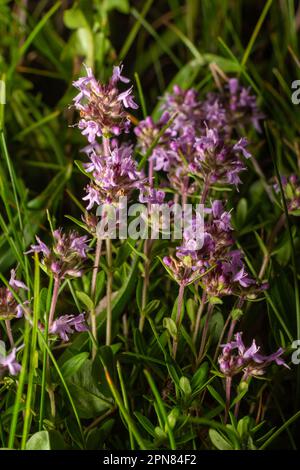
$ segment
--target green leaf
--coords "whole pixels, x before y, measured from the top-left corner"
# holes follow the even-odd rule
[[[243,311],[242,310],[238,308],[234,308],[231,312],[231,315],[233,320],[237,320],[243,315]]]
[[[192,391],[190,382],[188,378],[184,376],[182,376],[179,381],[179,385],[182,391],[185,396],[186,397],[190,397]]]
[[[177,421],[178,418],[180,414],[180,410],[177,408],[173,408],[170,413],[169,413],[167,417],[168,425],[172,430],[175,428]]]
[[[193,298],[189,298],[185,303],[187,313],[192,323],[194,323],[196,315],[198,305]]]
[[[200,389],[204,384],[207,379],[208,372],[209,368],[208,362],[204,362],[195,373],[193,376],[191,381],[191,385],[193,392]]]
[[[85,419],[89,419],[100,415],[112,407],[112,400],[101,392],[101,384],[97,384],[96,380],[92,373],[92,361],[88,360],[85,363],[85,367],[82,367],[78,372],[67,379],[69,389],[74,401],[77,410],[80,417]]]
[[[61,372],[65,379],[66,379],[73,375],[77,373],[86,361],[88,359],[89,353],[87,352],[83,352],[76,355],[69,359],[63,364],[60,366]]]
[[[147,431],[148,434],[155,438],[156,437],[155,428],[154,426],[149,419],[140,413],[141,412],[135,411],[134,414],[143,428]]]
[[[94,308],[94,304],[90,297],[85,293],[81,291],[76,291],[76,295],[77,297],[81,302],[89,311],[93,309]]]
[[[103,10],[107,12],[111,10],[116,9],[122,13],[127,14],[125,13],[129,13],[130,9],[129,1],[127,0],[104,0],[103,4],[102,5]]]
[[[236,217],[236,223],[238,228],[243,228],[247,218],[248,206],[247,200],[245,198],[241,198],[237,206]]]
[[[104,442],[108,439],[114,425],[115,421],[114,419],[110,419],[106,421],[105,421],[100,428],[98,427],[93,429],[88,433],[86,441],[86,449],[89,450],[97,450],[97,452],[100,448],[102,451],[104,444]]]
[[[146,306],[143,313],[144,313],[145,316],[149,315],[159,307],[160,301],[161,300],[153,299],[155,300],[150,301]]]
[[[261,250],[264,255],[267,256],[268,254],[268,250],[265,244],[262,239],[256,231],[254,231],[255,236]]]
[[[219,305],[223,304],[223,302],[220,298],[215,296],[211,296],[210,298],[209,296],[209,303],[213,305],[214,305],[221,304]]]
[[[175,339],[177,336],[177,328],[175,323],[173,319],[169,317],[165,317],[163,320],[163,327],[167,329],[171,337]]]
[[[209,432],[209,436],[214,446],[219,450],[233,450],[233,448],[229,441],[228,441],[217,431],[213,429],[210,429]]]
[[[65,446],[64,442],[60,433],[54,430],[52,431],[47,431],[43,430],[32,435],[26,444],[26,450],[64,450]]]
[[[216,401],[224,407],[225,407],[225,403],[221,396],[219,394],[212,386],[208,385],[207,388],[210,393]]]
[[[64,12],[63,18],[65,26],[70,29],[77,29],[79,28],[88,26],[87,20],[86,19],[83,13],[79,8],[74,7],[70,9],[69,9]]]

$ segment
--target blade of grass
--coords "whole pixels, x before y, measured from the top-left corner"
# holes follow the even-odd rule
[[[130,411],[128,398],[125,385],[124,383],[123,376],[120,363],[118,360],[117,365],[117,367],[118,375],[121,387],[122,394],[125,408],[129,412]],[[131,450],[134,450],[134,443],[132,430],[129,426],[129,434],[130,440]]]
[[[147,113],[146,105],[144,96],[140,80],[138,73],[135,73],[134,75],[136,82],[138,90],[139,97],[142,109],[144,119],[146,118],[148,114]]]
[[[245,66],[250,55],[254,44],[259,33],[263,23],[270,8],[272,4],[273,0],[268,0],[265,5],[259,18],[254,29],[248,44],[243,56],[241,63],[242,66]]]
[[[129,414],[114,383],[113,382],[105,364],[103,362],[102,357],[101,360],[103,365],[107,382],[117,405],[123,417],[126,422],[128,427],[131,431],[137,442],[141,450],[146,450],[145,444],[133,420]]]
[[[148,0],[145,4],[140,14],[140,19],[137,21],[135,23],[129,34],[128,34],[124,44],[119,54],[119,58],[122,62],[123,61],[132,45],[133,44],[137,34],[142,25],[141,20],[141,19],[145,17],[151,6],[153,2],[153,0]]]
[[[48,122],[58,117],[60,113],[60,110],[57,110],[43,117],[39,120],[21,131],[15,137],[16,140],[20,139],[27,135],[29,133]]]
[[[290,418],[278,429],[265,441],[259,449],[259,450],[263,450],[267,448],[277,437],[295,421],[300,418],[300,411],[298,411]]]
[[[47,350],[48,349],[44,348],[43,353],[43,364],[41,386],[40,408],[39,419],[39,431],[43,430],[43,423],[45,408],[46,387],[47,371],[47,367],[48,355]],[[53,277],[51,277],[49,281],[47,296],[46,306],[45,323],[45,340],[48,344],[48,319],[52,297]]]
[[[173,52],[161,39],[159,35],[155,30],[150,24],[149,22],[144,19],[138,11],[134,8],[132,8],[131,12],[133,13],[132,14],[136,19],[140,21],[140,22],[148,33],[155,39],[160,46],[163,51],[167,54],[177,67],[179,69],[181,68],[183,64],[181,62],[176,56]]]
[[[168,435],[169,439],[170,447],[172,450],[176,450],[176,443],[174,437],[173,432],[170,426],[164,404],[159,392],[152,377],[150,373],[145,369],[144,372],[145,375],[149,385],[156,400],[157,406],[162,417],[163,417],[166,431]]]
[[[19,61],[25,53],[35,39],[38,34],[47,22],[54,14],[59,8],[61,5],[61,1],[57,1],[59,2],[55,3],[36,25],[19,49],[16,57],[13,61],[8,71],[7,75],[9,80],[10,80],[13,73]]]
[[[22,432],[21,449],[25,449],[28,436],[30,429],[32,417],[32,413],[31,409],[34,404],[34,396],[35,388],[34,381],[35,371],[38,366],[38,352],[36,348],[37,344],[37,336],[40,307],[40,268],[38,254],[34,253],[34,290],[33,313],[33,321],[31,335],[30,354],[28,378],[27,392],[25,410],[24,415],[23,434]]]
[[[78,426],[82,441],[83,447],[85,447],[85,440],[83,431],[78,413],[72,397],[68,387],[66,383],[59,367],[56,361],[54,356],[51,351],[42,333],[38,330],[38,333],[40,338],[44,345],[58,375],[64,388],[70,403],[73,412]]]
[[[291,250],[292,265],[293,269],[294,284],[295,298],[296,314],[297,334],[297,338],[300,338],[300,307],[299,286],[297,276],[297,272],[296,255],[294,242],[291,228],[289,216],[287,203],[282,184],[281,177],[278,167],[277,162],[274,156],[270,135],[268,127],[265,127],[271,154],[275,171],[278,181],[284,209],[288,231]],[[279,136],[277,136],[278,141],[279,145],[277,145],[277,159],[278,157],[278,152],[282,152],[281,151],[282,146],[279,140]]]

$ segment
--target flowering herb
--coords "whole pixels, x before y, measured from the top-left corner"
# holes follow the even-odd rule
[[[41,261],[46,270],[56,278],[61,280],[67,277],[80,277],[82,274],[82,263],[87,257],[87,252],[89,248],[87,244],[87,236],[79,236],[76,232],[72,231],[65,234],[62,229],[58,229],[53,232],[53,244],[51,248],[48,248],[48,246],[36,236],[37,244],[31,246],[31,249],[26,253],[41,253],[42,257]]]
[[[260,376],[264,374],[267,367],[273,363],[275,363],[280,366],[282,365],[288,368],[288,366],[282,358],[284,352],[282,348],[279,348],[276,352],[269,355],[263,355],[259,353],[260,347],[256,345],[255,339],[249,348],[246,348],[242,339],[242,333],[240,332],[235,334],[235,340],[223,345],[222,346],[222,353],[218,360],[220,369],[223,374],[227,376],[232,376],[238,374],[243,371],[244,373],[244,380],[250,376]]]

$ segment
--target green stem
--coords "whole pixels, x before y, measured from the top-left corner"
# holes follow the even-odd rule
[[[21,443],[21,450],[25,449],[28,436],[31,424],[32,416],[32,404],[34,405],[35,386],[34,381],[35,371],[38,366],[37,336],[38,332],[38,325],[40,305],[40,284],[39,261],[37,253],[35,253],[35,262],[34,285],[34,294],[33,317],[32,333],[31,337],[30,356],[27,392],[25,409],[24,418],[24,422],[22,438]]]
[[[214,307],[214,305],[213,304],[209,304],[204,327],[202,335],[199,353],[197,363],[199,364],[202,358],[204,351],[207,337],[209,326],[209,322],[210,322]]]
[[[225,380],[226,380],[226,386],[225,384],[226,392],[226,402],[225,411],[224,424],[226,424],[230,407],[231,389],[232,377],[228,376],[227,376]]]
[[[93,301],[93,307],[90,313],[90,319],[91,331],[95,341],[94,343],[93,341],[92,354],[93,359],[96,355],[97,351],[97,345],[98,343],[97,338],[97,334],[96,311],[95,307],[96,299],[96,293],[97,277],[101,255],[102,241],[100,238],[97,238],[96,250],[95,255],[95,259],[93,269],[91,288],[91,297]]]
[[[48,355],[47,350],[44,346],[43,355],[43,366],[42,373],[41,392],[40,403],[39,426],[39,431],[41,431],[43,427],[44,412],[45,406],[46,384],[47,380],[48,366]],[[45,340],[48,345],[48,329],[49,321],[47,313],[49,312],[50,307],[52,287],[53,281],[53,277],[51,277],[49,282],[47,300],[46,311],[45,326],[45,330],[44,334],[45,336]]]
[[[106,331],[106,345],[110,345],[111,343],[112,318],[112,283],[113,279],[112,266],[112,246],[111,241],[110,239],[106,239],[106,251],[108,271],[107,278],[107,293],[106,297],[107,305]]]
[[[181,321],[181,313],[184,294],[185,285],[181,282],[179,289],[178,299],[177,310],[176,322],[177,332],[176,336],[173,340],[173,357],[175,360],[177,351],[179,338],[179,334]]]
[[[201,319],[205,304],[206,300],[206,294],[207,293],[203,292],[200,305],[198,310],[196,320],[195,327],[193,335],[193,341],[195,345],[198,336],[200,325]]]

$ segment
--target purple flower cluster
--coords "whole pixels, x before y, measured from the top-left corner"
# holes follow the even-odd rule
[[[87,258],[87,252],[89,248],[87,244],[87,236],[79,236],[76,232],[72,231],[68,233],[63,233],[62,229],[58,229],[53,232],[54,243],[50,249],[38,236],[36,236],[37,244],[31,246],[31,250],[26,253],[36,252],[42,254],[42,263],[48,272],[52,274],[54,277],[62,280],[67,277],[80,277],[82,274],[82,262]]]
[[[204,101],[200,100],[196,91],[192,89],[183,90],[178,86],[174,86],[173,91],[165,96],[162,107],[163,113],[157,124],[149,117],[140,123],[135,129],[141,151],[145,151],[162,133],[151,155],[154,165],[154,170],[167,172],[170,185],[176,189],[182,189],[182,177],[187,176],[192,176],[208,183],[217,183],[237,185],[241,182],[239,175],[245,168],[244,159],[251,156],[246,148],[248,144],[246,138],[232,139],[233,134],[244,125],[251,123],[259,131],[259,122],[263,116],[257,106],[255,96],[250,94],[250,90],[241,86],[236,79],[230,79],[228,84],[222,92],[216,93],[210,93]],[[191,194],[200,187],[194,183],[189,185],[188,190]],[[171,123],[163,133],[163,128],[169,122]]]
[[[108,84],[102,84],[95,79],[91,69],[87,68],[87,76],[81,78],[72,84],[81,91],[74,99],[75,105],[79,111],[82,118],[79,122],[78,126],[88,141],[88,145],[82,150],[89,159],[88,163],[84,164],[84,168],[90,177],[90,181],[85,190],[86,194],[82,199],[87,202],[87,211],[91,210],[95,205],[117,203],[121,196],[130,196],[133,190],[143,188],[143,176],[137,169],[137,165],[133,157],[133,145],[119,144],[115,138],[109,139],[114,136],[118,136],[123,132],[129,132],[130,123],[128,112],[128,108],[137,109],[138,105],[134,101],[132,94],[132,87],[121,93],[117,87],[118,82],[128,83],[129,79],[122,75],[122,65],[113,67],[113,73]],[[103,138],[101,144],[97,141],[99,137]]]
[[[193,161],[189,164],[189,170],[202,178],[207,182],[212,183],[221,183],[237,185],[241,183],[239,176],[240,172],[246,169],[241,157],[250,158],[250,153],[246,150],[247,142],[244,137],[234,144],[226,144],[224,140],[216,129],[210,129],[206,128],[206,135],[195,139],[195,150],[196,150]]]
[[[222,353],[218,360],[220,369],[223,374],[227,376],[233,376],[243,371],[245,380],[250,376],[259,376],[264,374],[267,366],[274,362],[278,365],[282,365],[288,368],[287,365],[281,357],[284,351],[280,348],[272,354],[268,355],[263,355],[259,353],[260,347],[257,346],[254,339],[249,349],[244,345],[241,331],[235,335],[235,340],[223,345],[222,346]]]
[[[120,93],[117,87],[118,82],[128,83],[130,80],[122,75],[122,65],[114,67],[112,77],[107,84],[103,84],[96,80],[91,69],[86,67],[87,75],[72,83],[79,91],[78,95],[73,99],[74,105],[79,112],[81,118],[78,124],[79,129],[81,129],[83,135],[87,137],[89,143],[93,144],[97,138],[102,136],[108,138],[112,135],[118,135],[123,131],[128,132],[130,125],[128,113],[129,108],[136,109],[137,105],[134,101],[132,94],[132,86],[125,91]]]
[[[209,119],[205,121],[210,123],[209,125],[220,128],[224,127],[224,131],[229,135],[231,134],[234,128],[240,129],[246,126],[252,126],[259,132],[261,131],[260,122],[264,117],[264,115],[258,107],[256,96],[252,95],[250,88],[246,88],[240,85],[238,80],[235,78],[231,78],[223,93],[209,93],[203,107],[204,115],[208,115]]]
[[[134,189],[142,187],[141,178],[141,173],[138,172],[136,163],[132,157],[132,146],[128,145],[122,145],[119,147],[116,143],[108,152],[109,153],[100,155],[95,152],[91,153],[89,163],[84,164],[85,171],[91,175],[91,182],[86,188],[87,195],[82,199],[88,202],[87,210],[93,209],[94,204],[99,205],[102,203],[117,203],[121,196],[129,196]]]
[[[201,286],[208,296],[213,297],[227,295],[234,295],[247,296],[252,295],[262,289],[266,288],[267,284],[259,284],[248,274],[242,259],[242,255],[241,251],[232,249],[232,245],[234,244],[233,231],[231,224],[231,214],[224,210],[223,203],[219,200],[214,200],[210,209],[205,209],[209,217],[204,223],[203,243],[200,249],[197,248],[195,237],[195,229],[192,227],[184,232],[183,244],[177,248],[175,256],[171,257],[164,257],[163,261],[165,265],[172,273],[177,282],[186,285],[199,280]]]
[[[63,315],[54,320],[49,330],[49,334],[54,336],[58,336],[64,341],[68,341],[70,335],[72,335],[75,331],[80,332],[87,331],[88,329],[86,323],[85,325],[85,321],[84,312],[76,316],[74,315]]]
[[[24,300],[23,304],[18,304],[13,295],[10,289],[6,287],[0,287],[0,319],[9,320],[14,318],[18,318],[22,317],[24,309],[23,305],[29,302],[25,301]],[[27,286],[21,281],[16,279],[16,273],[14,269],[12,269],[9,284],[15,291],[23,290],[28,291]]]

